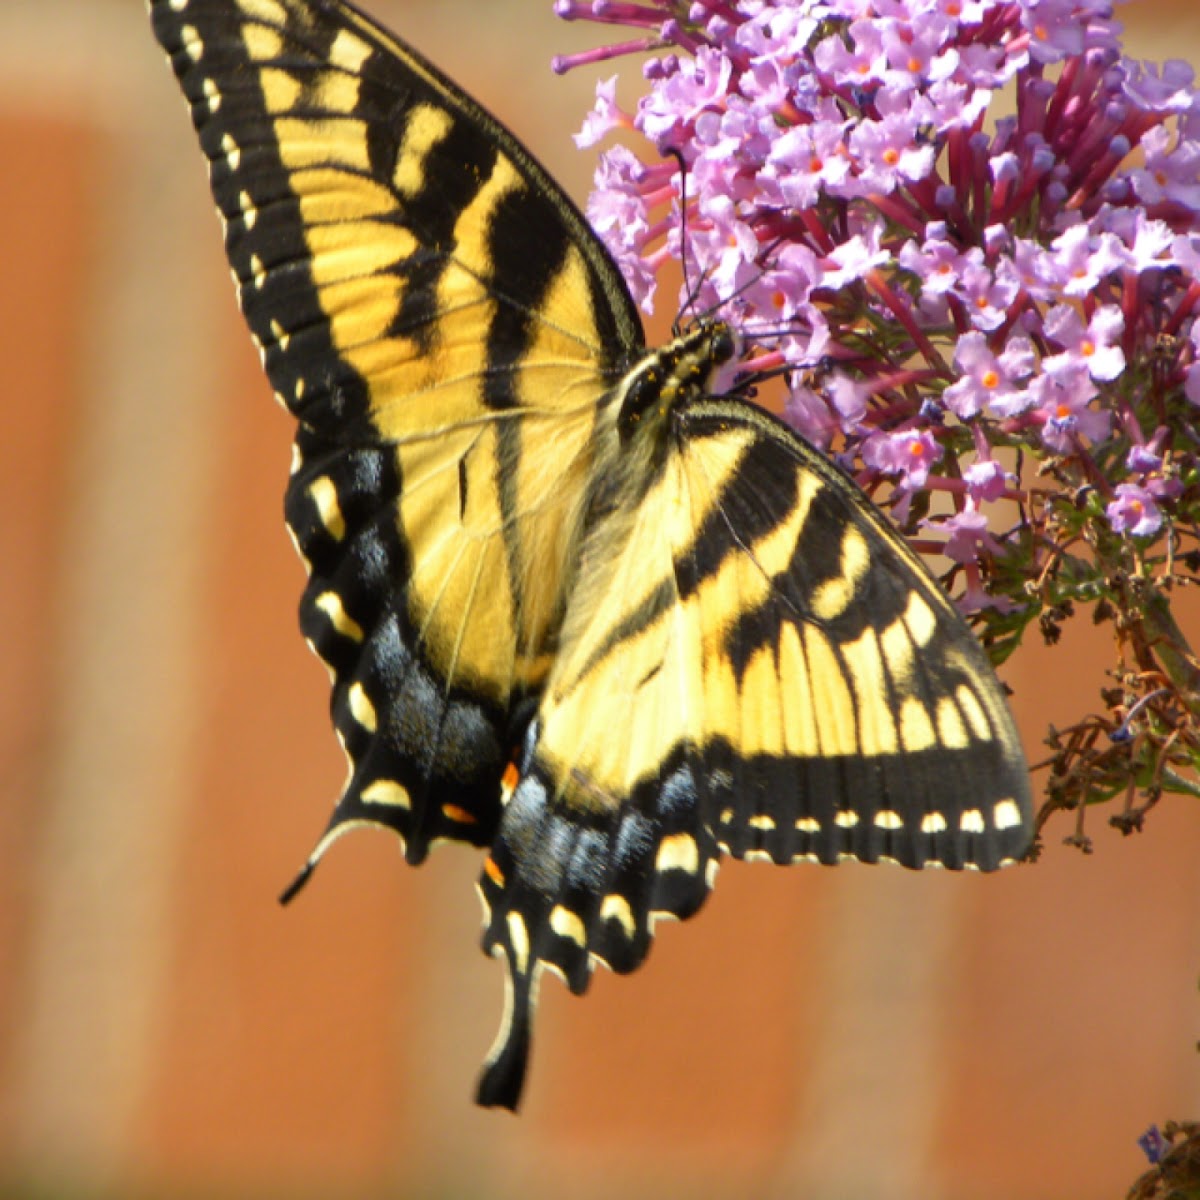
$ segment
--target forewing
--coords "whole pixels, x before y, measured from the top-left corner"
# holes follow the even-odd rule
[[[585,989],[593,958],[630,971],[648,952],[654,915],[690,916],[706,897],[721,853],[780,862],[894,861],[905,866],[992,869],[1025,853],[1031,834],[1031,799],[1024,757],[999,684],[974,636],[922,564],[857,488],[779,422],[749,405],[727,401],[693,404],[676,412],[672,448],[625,526],[590,539],[572,614],[481,884],[490,915],[485,944],[508,961],[514,1000],[480,1087],[485,1103],[513,1103],[523,1074],[537,976],[543,964],[562,972],[575,992]],[[591,554],[610,566],[588,573]]]
[[[183,87],[206,156],[241,305],[275,392],[300,423],[285,513],[311,575],[301,606],[301,628],[333,673],[333,721],[351,759],[351,774],[328,835],[354,820],[378,820],[400,833],[414,862],[438,836],[485,844],[495,831],[500,773],[511,754],[524,707],[544,683],[564,605],[564,567],[573,552],[595,451],[595,406],[642,339],[637,317],[619,276],[571,203],[510,135],[418,55],[348,5],[334,0],[152,0],[153,25]]]

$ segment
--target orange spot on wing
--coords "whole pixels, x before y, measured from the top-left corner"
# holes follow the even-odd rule
[[[444,804],[442,807],[443,814],[449,819],[462,824],[472,824],[476,823],[476,819],[474,815],[465,809],[457,805],[451,804]]]

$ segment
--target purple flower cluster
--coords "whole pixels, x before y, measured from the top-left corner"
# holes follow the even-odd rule
[[[689,311],[719,311],[745,338],[747,372],[787,375],[786,416],[810,442],[839,454],[869,489],[888,481],[901,516],[917,492],[944,496],[923,526],[965,574],[968,605],[1005,604],[982,591],[980,569],[1004,548],[987,530],[987,509],[1002,498],[1028,500],[1008,446],[1044,463],[1067,462],[1100,494],[1110,533],[1156,535],[1180,490],[1177,429],[1200,404],[1200,334],[1194,320],[1200,295],[1200,101],[1189,66],[1174,61],[1157,70],[1124,58],[1108,0],[557,0],[559,16],[633,27],[637,38],[556,61],[559,71],[637,51],[655,51],[643,68],[649,87],[632,114],[622,110],[608,79],[577,141],[590,146],[614,131],[641,134],[654,149],[642,159],[623,143],[604,152],[588,212],[648,312],[663,263],[681,257],[693,292],[682,299]],[[687,164],[685,192],[674,155]]]

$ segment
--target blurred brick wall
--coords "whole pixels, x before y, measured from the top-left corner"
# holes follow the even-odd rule
[[[320,832],[344,770],[325,716],[325,674],[295,633],[295,605],[303,577],[279,517],[291,439],[239,322],[187,117],[136,0],[0,0],[0,360],[6,368],[0,486],[0,1182],[56,1190],[55,1195],[642,1197],[804,1196],[816,1200],[1067,1200],[1119,1195],[1143,1166],[1133,1140],[1152,1120],[1199,1114],[1200,813],[1174,798],[1127,842],[1094,819],[1098,853],[1087,859],[1058,845],[1059,824],[1040,865],[984,879],[860,869],[728,867],[700,920],[663,929],[647,968],[627,980],[601,974],[584,1004],[547,982],[526,1106],[519,1121],[470,1106],[474,1074],[500,1019],[501,969],[478,954],[477,855],[450,849],[410,872],[384,833],[345,838],[291,910],[273,902]],[[552,21],[544,3],[377,3],[372,6],[505,116],[581,197],[589,168],[565,138],[589,103],[590,76],[557,81],[537,65],[589,32]],[[1107,635],[1076,627],[1053,655],[1031,649],[1006,671],[1033,758],[1044,726],[1091,708],[1108,656]],[[1198,57],[1198,16],[1140,0],[1122,10],[1142,54]],[[1182,623],[1200,633],[1200,607],[1192,603]]]

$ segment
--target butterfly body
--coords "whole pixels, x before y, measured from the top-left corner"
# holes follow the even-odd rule
[[[778,420],[735,396],[711,395],[714,377],[735,355],[735,334],[720,320],[699,320],[661,348],[648,350],[634,305],[614,263],[570,200],[513,136],[412,49],[343,0],[151,0],[152,21],[188,99],[222,219],[241,305],[273,386],[298,425],[284,514],[310,574],[300,607],[302,632],[332,672],[332,720],[350,761],[350,776],[301,882],[336,836],[362,823],[390,828],[415,863],[439,840],[489,847],[480,879],[487,951],[504,957],[511,997],[478,1099],[515,1108],[524,1076],[538,976],[548,966],[582,993],[596,961],[629,972],[645,958],[657,916],[689,917],[705,901],[721,857],[831,863],[845,858],[989,870],[1021,856],[1030,841],[1031,805],[1025,762],[999,685],[970,631],[912,551],[846,477]]]

